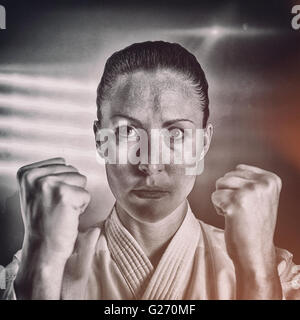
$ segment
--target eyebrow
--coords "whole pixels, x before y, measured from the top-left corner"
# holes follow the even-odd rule
[[[118,117],[122,117],[127,119],[131,121],[136,123],[142,127],[143,125],[141,121],[135,118],[124,114],[119,113],[112,115],[111,119]],[[177,122],[187,121],[188,122],[195,124],[193,120],[182,118],[179,118],[175,119],[169,120],[163,123],[164,126],[168,126],[173,124]]]
[[[110,117],[110,119],[111,119],[119,117],[125,118],[131,121],[132,122],[134,122],[138,124],[142,127],[142,122],[139,120],[127,115],[119,113],[117,113]]]
[[[175,119],[167,121],[163,124],[166,126],[168,126],[177,122],[182,122],[184,121],[189,122],[195,124],[194,121],[193,121],[189,119],[181,118],[177,118],[179,119]]]

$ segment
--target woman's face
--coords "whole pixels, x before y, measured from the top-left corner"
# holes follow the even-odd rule
[[[110,148],[117,153],[117,164],[108,163],[106,165],[107,178],[111,189],[120,207],[134,217],[147,221],[156,221],[165,217],[177,208],[186,198],[192,189],[195,181],[196,175],[187,174],[186,168],[192,164],[187,160],[175,165],[174,159],[183,141],[192,141],[195,148],[195,129],[202,129],[203,114],[200,109],[199,98],[190,84],[176,73],[168,70],[160,70],[155,72],[139,71],[129,75],[119,76],[110,92],[110,96],[102,105],[102,115],[101,128],[109,129],[116,134],[116,142],[111,142]],[[124,164],[118,164],[118,162],[126,144],[128,157],[132,151],[142,159],[148,158],[150,162],[151,155],[160,160],[142,164],[129,161]],[[136,154],[137,136],[142,130],[148,137],[147,148],[142,148]],[[169,151],[171,162],[162,161],[159,157],[165,151]],[[151,139],[154,133],[162,132],[160,144]],[[211,137],[211,133],[205,133],[204,144],[208,147]],[[167,135],[170,140],[165,140]]]

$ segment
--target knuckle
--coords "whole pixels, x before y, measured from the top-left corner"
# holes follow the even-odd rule
[[[78,169],[71,165],[67,165],[66,167],[75,171],[78,172]]]
[[[27,168],[26,170],[26,166],[23,167],[21,167],[17,172],[17,178],[20,183],[25,179],[25,181],[28,174],[30,171],[31,170]]]
[[[23,175],[25,170],[24,167],[22,167],[18,169],[16,175],[18,181],[21,181]]]
[[[276,184],[279,188],[280,190],[282,186],[282,180],[277,174],[273,173],[272,176]]]
[[[84,175],[80,173],[78,173],[79,177],[85,182],[87,182],[87,177]]]
[[[241,189],[239,190],[232,195],[232,200],[235,204],[239,204],[243,206],[243,205],[247,200],[248,194],[247,190]]]
[[[43,192],[47,191],[49,187],[49,183],[48,183],[47,179],[38,179],[36,184],[39,190]]]
[[[67,185],[61,183],[57,185],[55,192],[56,197],[58,201],[65,203],[67,203],[69,199],[69,189]]]
[[[277,182],[279,190],[281,190],[282,186],[282,180],[279,176],[275,176],[277,177]]]
[[[219,178],[216,180],[215,187],[218,188],[222,182],[222,178]]]
[[[272,178],[271,180],[269,175],[262,175],[259,180],[259,184],[261,187],[268,188],[272,182]]]
[[[51,187],[52,189],[53,185],[53,179],[50,179],[52,178],[48,176],[46,177],[38,178],[36,182],[36,185],[38,189],[42,192],[48,192]]]
[[[32,184],[34,179],[35,174],[37,169],[30,169],[32,170],[27,170],[24,174],[23,178],[26,182],[28,184]]]
[[[227,172],[224,176],[224,177],[231,176],[236,172],[234,171],[231,171]]]
[[[23,172],[25,173],[22,174],[21,181],[19,181],[23,184],[24,182],[26,186],[27,184],[27,186],[30,185],[31,181],[32,172],[31,170],[27,170]]]
[[[256,183],[252,182],[248,182],[246,185],[246,188],[251,191],[253,191],[257,190],[258,186]]]
[[[272,189],[275,187],[278,187],[276,188],[281,189],[281,187],[282,183],[280,178],[275,174],[273,173],[269,173],[271,174],[265,175],[263,176],[261,180],[261,184],[267,188]]]
[[[234,212],[233,206],[230,204],[224,204],[224,208],[223,209],[227,216],[232,216]]]
[[[212,201],[214,201],[219,192],[220,191],[215,190],[217,191],[212,192],[211,197]]]

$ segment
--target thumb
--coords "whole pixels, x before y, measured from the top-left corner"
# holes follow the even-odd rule
[[[220,215],[225,216],[228,212],[228,208],[231,202],[231,196],[232,192],[231,190],[227,190],[221,189],[223,190],[216,190],[216,191],[212,193],[211,198],[213,204],[215,208],[218,215]]]

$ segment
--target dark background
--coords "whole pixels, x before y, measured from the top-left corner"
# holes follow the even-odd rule
[[[180,43],[195,54],[206,72],[210,88],[211,121],[215,129],[211,148],[205,160],[205,172],[198,177],[196,185],[190,197],[191,206],[196,215],[207,223],[223,227],[223,217],[217,216],[210,200],[217,179],[240,163],[252,164],[277,173],[283,181],[275,239],[276,245],[293,252],[295,262],[300,263],[299,244],[300,240],[299,193],[300,162],[299,139],[300,113],[300,32],[291,28],[291,8],[300,1],[192,1],[59,1],[0,1],[6,7],[7,29],[0,32],[0,264],[6,265],[22,244],[23,232],[15,175],[18,168],[24,164],[60,155],[88,176],[88,187],[92,194],[92,201],[88,211],[82,220],[82,228],[106,216],[113,202],[113,198],[108,188],[103,164],[96,162],[92,128],[92,121],[96,116],[95,93],[106,59],[115,51],[135,42],[149,40],[163,40]]]

